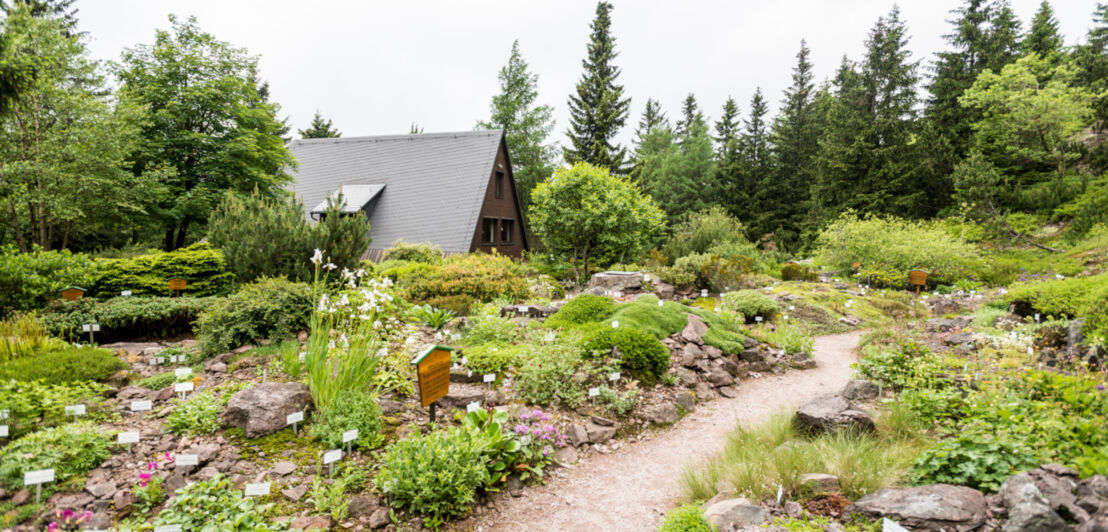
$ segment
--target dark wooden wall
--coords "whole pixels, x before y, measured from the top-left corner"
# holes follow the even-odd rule
[[[483,205],[474,230],[474,235],[471,246],[471,251],[479,250],[490,253],[494,247],[501,254],[513,257],[520,257],[523,250],[528,249],[523,234],[522,222],[517,200],[511,168],[508,160],[505,142],[502,140],[492,171],[489,177]],[[482,240],[482,231],[485,218],[493,218],[497,220],[496,240],[491,246]],[[511,243],[506,245],[500,241],[499,221],[504,219],[513,220]],[[501,198],[497,198],[495,194],[496,171],[504,172],[503,194]]]

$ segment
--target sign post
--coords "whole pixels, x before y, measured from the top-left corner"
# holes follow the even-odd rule
[[[909,282],[911,286],[915,286],[917,295],[919,294],[922,287],[926,285],[928,276],[928,272],[920,270],[913,270],[908,272]]]
[[[183,278],[179,277],[173,277],[168,280],[168,285],[170,290],[174,291],[174,297],[179,297],[182,291],[186,289],[187,285],[187,281]]]
[[[437,345],[432,345],[415,357],[411,363],[417,367],[417,371],[421,406],[430,408],[430,420],[434,423],[436,414],[436,402],[448,393],[450,378],[451,353],[455,348]]]
[[[90,345],[94,344],[94,340],[93,333],[100,331],[100,325],[95,323],[90,324],[86,324],[82,325],[82,331],[89,333],[89,341]]]

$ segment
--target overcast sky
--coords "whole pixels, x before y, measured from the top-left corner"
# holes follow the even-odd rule
[[[580,77],[595,1],[534,2],[517,0],[374,1],[204,0],[77,0],[80,29],[89,33],[91,53],[98,59],[116,60],[124,48],[153,41],[155,28],[168,29],[168,14],[195,15],[204,31],[260,56],[261,73],[270,83],[272,99],[281,104],[294,131],[306,127],[317,108],[346,136],[407,133],[413,121],[429,132],[468,130],[489,114],[490,99],[498,90],[497,71],[507,60],[513,39],[520,39],[521,53],[539,79],[539,101],[554,106],[557,123],[553,140],[564,143],[568,119],[567,98]],[[615,0],[612,18],[621,78],[633,108],[619,140],[628,142],[648,97],[659,99],[672,120],[686,94],[694,91],[706,114],[714,120],[728,95],[736,97],[745,116],[754,87],[761,87],[774,109],[788,83],[801,38],[808,41],[818,81],[831,75],[843,55],[859,59],[868,30],[895,2],[882,0],[667,1]],[[962,3],[954,0],[909,0],[900,2],[915,59],[929,60],[946,45],[941,36],[951,31],[949,11]],[[1091,25],[1096,0],[1054,0],[1053,5],[1067,44],[1080,43]],[[1027,29],[1040,0],[1012,0],[1013,7]]]

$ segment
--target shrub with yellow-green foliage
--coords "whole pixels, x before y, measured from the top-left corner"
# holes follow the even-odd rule
[[[495,253],[482,253],[478,252],[450,256],[441,263],[431,264],[409,262],[385,269],[383,263],[381,273],[395,279],[405,299],[416,304],[429,304],[435,307],[451,310],[461,315],[467,314],[474,304],[490,302],[497,299],[520,300],[528,297],[530,293],[527,281],[522,275],[521,268],[508,257]]]
[[[129,258],[103,259],[98,261],[98,272],[93,284],[93,293],[98,297],[114,297],[129,289],[134,296],[148,295],[167,296],[174,294],[168,287],[169,278],[180,277],[186,280],[188,284],[184,294],[192,296],[206,296],[223,294],[229,291],[234,278],[221,251],[206,243],[199,243],[169,252],[158,252]]]
[[[1026,282],[1015,285],[1007,295],[1007,301],[1015,305],[1017,312],[1024,314],[1038,313],[1059,318],[1085,318],[1085,323],[1083,331],[1093,345],[1108,345],[1108,307],[1105,303],[1108,299],[1108,273],[1089,277],[1058,279],[1041,282]]]
[[[899,288],[907,285],[907,272],[918,269],[930,272],[928,283],[950,284],[959,280],[976,277],[983,264],[982,258],[976,247],[954,236],[935,223],[905,220],[893,217],[872,216],[864,219],[849,211],[832,223],[819,234],[817,242],[819,262],[842,272],[851,271],[855,262],[860,263],[863,270],[869,271],[875,282],[890,283],[881,287]]]

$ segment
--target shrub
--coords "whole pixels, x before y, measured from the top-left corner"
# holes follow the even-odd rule
[[[61,484],[78,475],[97,467],[110,456],[110,439],[90,423],[71,423],[34,432],[15,440],[0,450],[0,482],[8,489],[14,491],[23,488],[23,476],[25,472],[43,469],[55,469],[55,484]]]
[[[658,271],[658,275],[661,280],[676,287],[682,287],[693,286],[697,280],[697,272],[690,269],[686,266],[679,268],[671,266],[669,267],[663,267]]]
[[[670,350],[651,334],[633,328],[622,326],[616,328],[603,324],[595,324],[589,328],[584,341],[581,346],[586,355],[593,352],[608,353],[614,348],[618,349],[621,355],[620,359],[621,365],[641,375],[651,382],[662,375],[669,369],[670,359]]]
[[[491,374],[504,375],[510,367],[518,365],[522,351],[526,349],[526,345],[516,346],[497,343],[486,343],[470,347],[466,347],[462,353],[465,358],[465,367],[477,374]]]
[[[93,284],[93,291],[97,297],[114,297],[129,289],[134,296],[151,295],[168,296],[173,294],[168,285],[168,279],[175,277],[184,278],[188,283],[185,294],[198,297],[223,294],[230,290],[233,276],[227,265],[222,252],[207,243],[199,243],[169,252],[160,252],[128,258],[98,260],[98,271]]]
[[[425,304],[420,306],[414,306],[409,313],[411,317],[419,323],[432,328],[438,330],[445,326],[456,315],[453,311],[446,309],[438,309]]]
[[[111,351],[89,347],[68,347],[57,351],[50,351],[12,361],[0,366],[0,380],[10,379],[24,381],[42,380],[51,384],[88,381],[104,381],[120,370],[128,366]]]
[[[559,401],[572,407],[580,405],[585,400],[585,388],[582,382],[573,378],[582,365],[582,361],[579,347],[561,343],[542,346],[538,346],[522,354],[516,373],[516,388],[522,398],[531,404],[546,405]]]
[[[953,236],[936,223],[916,222],[890,217],[873,217],[862,219],[853,213],[845,213],[821,232],[817,238],[818,260],[840,271],[850,271],[854,262],[859,262],[864,267],[883,266],[896,273],[906,282],[908,270],[920,269],[931,272],[929,283],[950,283],[962,278],[972,277],[981,266],[981,257],[973,245]]]
[[[224,252],[231,269],[240,280],[247,282],[263,277],[280,277],[309,282],[314,274],[311,265],[306,259],[317,249],[321,250],[326,260],[342,268],[354,270],[370,244],[369,223],[360,211],[353,216],[342,212],[336,198],[329,203],[328,209],[319,222],[313,225],[304,218],[304,207],[298,199],[269,199],[256,192],[248,197],[241,197],[229,191],[209,220],[209,241]]]
[[[530,291],[532,297],[551,300],[561,299],[565,297],[565,289],[555,278],[549,275],[539,275],[538,277],[530,280]]]
[[[151,390],[157,391],[163,389],[172,384],[176,383],[177,379],[173,371],[168,371],[147,378],[137,382],[136,385]]]
[[[425,524],[435,530],[446,521],[464,514],[469,504],[474,502],[476,489],[486,483],[488,472],[482,458],[484,448],[468,431],[460,428],[447,431],[438,430],[424,436],[417,429],[408,437],[388,447],[383,458],[381,470],[376,478],[376,487],[389,497],[393,505],[425,517]]]
[[[24,356],[53,347],[57,342],[49,338],[46,328],[42,321],[38,316],[31,314],[22,314],[13,316],[6,320],[0,320],[0,363]]]
[[[416,243],[406,243],[401,240],[397,240],[392,246],[384,251],[383,256],[383,260],[393,260],[432,264],[442,262],[443,258],[443,253],[439,245],[428,242]]]
[[[0,247],[0,315],[7,309],[26,310],[43,307],[50,301],[60,298],[60,291],[71,286],[91,288],[97,268],[92,259],[82,254],[73,254],[67,250],[53,251],[44,251],[37,246],[28,253],[22,253],[16,247],[10,245]]]
[[[60,301],[49,306],[41,317],[50,334],[66,338],[80,338],[83,334],[87,340],[87,333],[82,333],[82,324],[98,323],[102,329],[94,337],[99,341],[112,341],[137,337],[167,337],[190,332],[202,312],[219,299],[210,297],[201,298],[187,297],[118,297],[105,301],[83,299],[73,302]]]
[[[768,341],[782,349],[789,355],[803,355],[811,358],[814,351],[814,339],[808,334],[798,327],[792,326],[787,327],[783,326],[768,334]]]
[[[943,483],[968,486],[989,493],[998,491],[1002,483],[1013,474],[1036,467],[1037,463],[1031,451],[1011,441],[985,434],[968,434],[945,440],[922,454],[913,466],[912,479],[916,485]]]
[[[781,278],[785,281],[817,281],[819,277],[817,273],[813,272],[806,266],[798,264],[784,264],[781,268]]]
[[[510,319],[492,315],[487,315],[474,318],[472,326],[466,333],[465,339],[468,344],[475,345],[490,343],[506,344],[514,342],[519,336],[515,323]]]
[[[268,519],[266,514],[271,505],[258,504],[255,498],[245,496],[242,490],[236,489],[227,477],[217,474],[215,477],[190,484],[178,490],[172,502],[154,519],[153,526],[172,525],[180,525],[183,531],[216,530],[238,532],[263,532],[288,530],[287,522]]]
[[[671,262],[688,255],[708,253],[710,249],[722,245],[735,244],[727,247],[743,250],[739,254],[752,258],[757,254],[756,247],[745,237],[746,229],[742,223],[720,206],[714,206],[704,210],[688,214],[682,222],[675,227],[671,236],[661,250]]]
[[[658,305],[658,297],[651,295],[643,295],[632,302],[619,304],[606,322],[618,321],[621,328],[625,326],[647,332],[656,338],[662,339],[680,331],[688,324],[688,308],[678,303],[668,302]]]
[[[99,418],[103,412],[104,395],[112,388],[106,385],[93,382],[79,382],[48,384],[41,381],[0,380],[0,411],[8,410],[9,418],[3,422],[9,424],[10,438],[15,438],[31,430],[36,426],[42,427],[58,425],[68,422],[72,416],[65,414],[65,406],[85,403],[88,418]]]
[[[567,302],[555,313],[546,320],[546,325],[553,327],[571,326],[600,321],[611,315],[615,308],[615,304],[613,300],[607,297],[588,294],[580,294]]]
[[[661,526],[657,532],[715,532],[715,527],[705,518],[703,508],[697,505],[683,505],[668,512],[665,517]]]
[[[677,275],[688,277],[693,275],[695,286],[708,288],[714,291],[726,291],[741,286],[745,277],[752,271],[753,262],[750,258],[741,256],[729,257],[713,253],[695,253],[676,259],[673,269],[683,273]]]
[[[561,168],[534,189],[530,216],[532,232],[540,238],[550,254],[573,257],[575,264],[583,268],[586,275],[593,264],[604,265],[623,260],[634,261],[654,245],[664,226],[665,215],[653,199],[639,191],[638,187],[625,178],[613,175],[606,169],[581,162],[567,168]]]
[[[216,432],[220,426],[219,421],[220,413],[226,402],[221,396],[209,389],[195,394],[184,402],[178,401],[172,413],[166,418],[165,425],[167,431],[174,435],[195,437]]]
[[[528,297],[529,293],[527,282],[519,273],[519,266],[512,262],[510,258],[494,253],[468,253],[448,257],[442,264],[434,265],[421,264],[418,268],[398,276],[396,280],[406,299],[418,304],[429,304],[436,307],[449,309],[461,315],[469,313],[472,304],[489,302],[501,298],[513,301]],[[391,271],[382,273],[392,275]]]
[[[740,290],[740,291],[724,293],[722,297],[723,306],[729,310],[743,315],[748,322],[753,321],[755,317],[760,316],[766,320],[770,319],[780,311],[778,303],[772,298],[760,292],[752,290]]]
[[[307,328],[313,305],[310,286],[303,283],[293,282],[280,278],[263,278],[246,285],[232,296],[219,300],[201,314],[197,324],[197,337],[201,356],[209,357],[261,338],[277,341],[295,336],[297,332]]]
[[[1036,312],[1047,316],[1071,318],[1085,317],[1083,331],[1092,345],[1108,346],[1108,307],[1104,303],[1108,298],[1108,273],[1099,275],[1079,278],[1070,278],[1034,283],[1020,283],[1014,286],[1007,296],[1007,300],[1014,304],[1016,312],[1026,316]]]
[[[343,446],[342,436],[345,431],[358,429],[358,438],[352,442],[354,447],[365,450],[373,449],[382,443],[380,409],[375,395],[361,390],[355,390],[336,397],[333,403],[321,410],[319,417],[311,427],[311,434],[330,448],[338,448]]]

